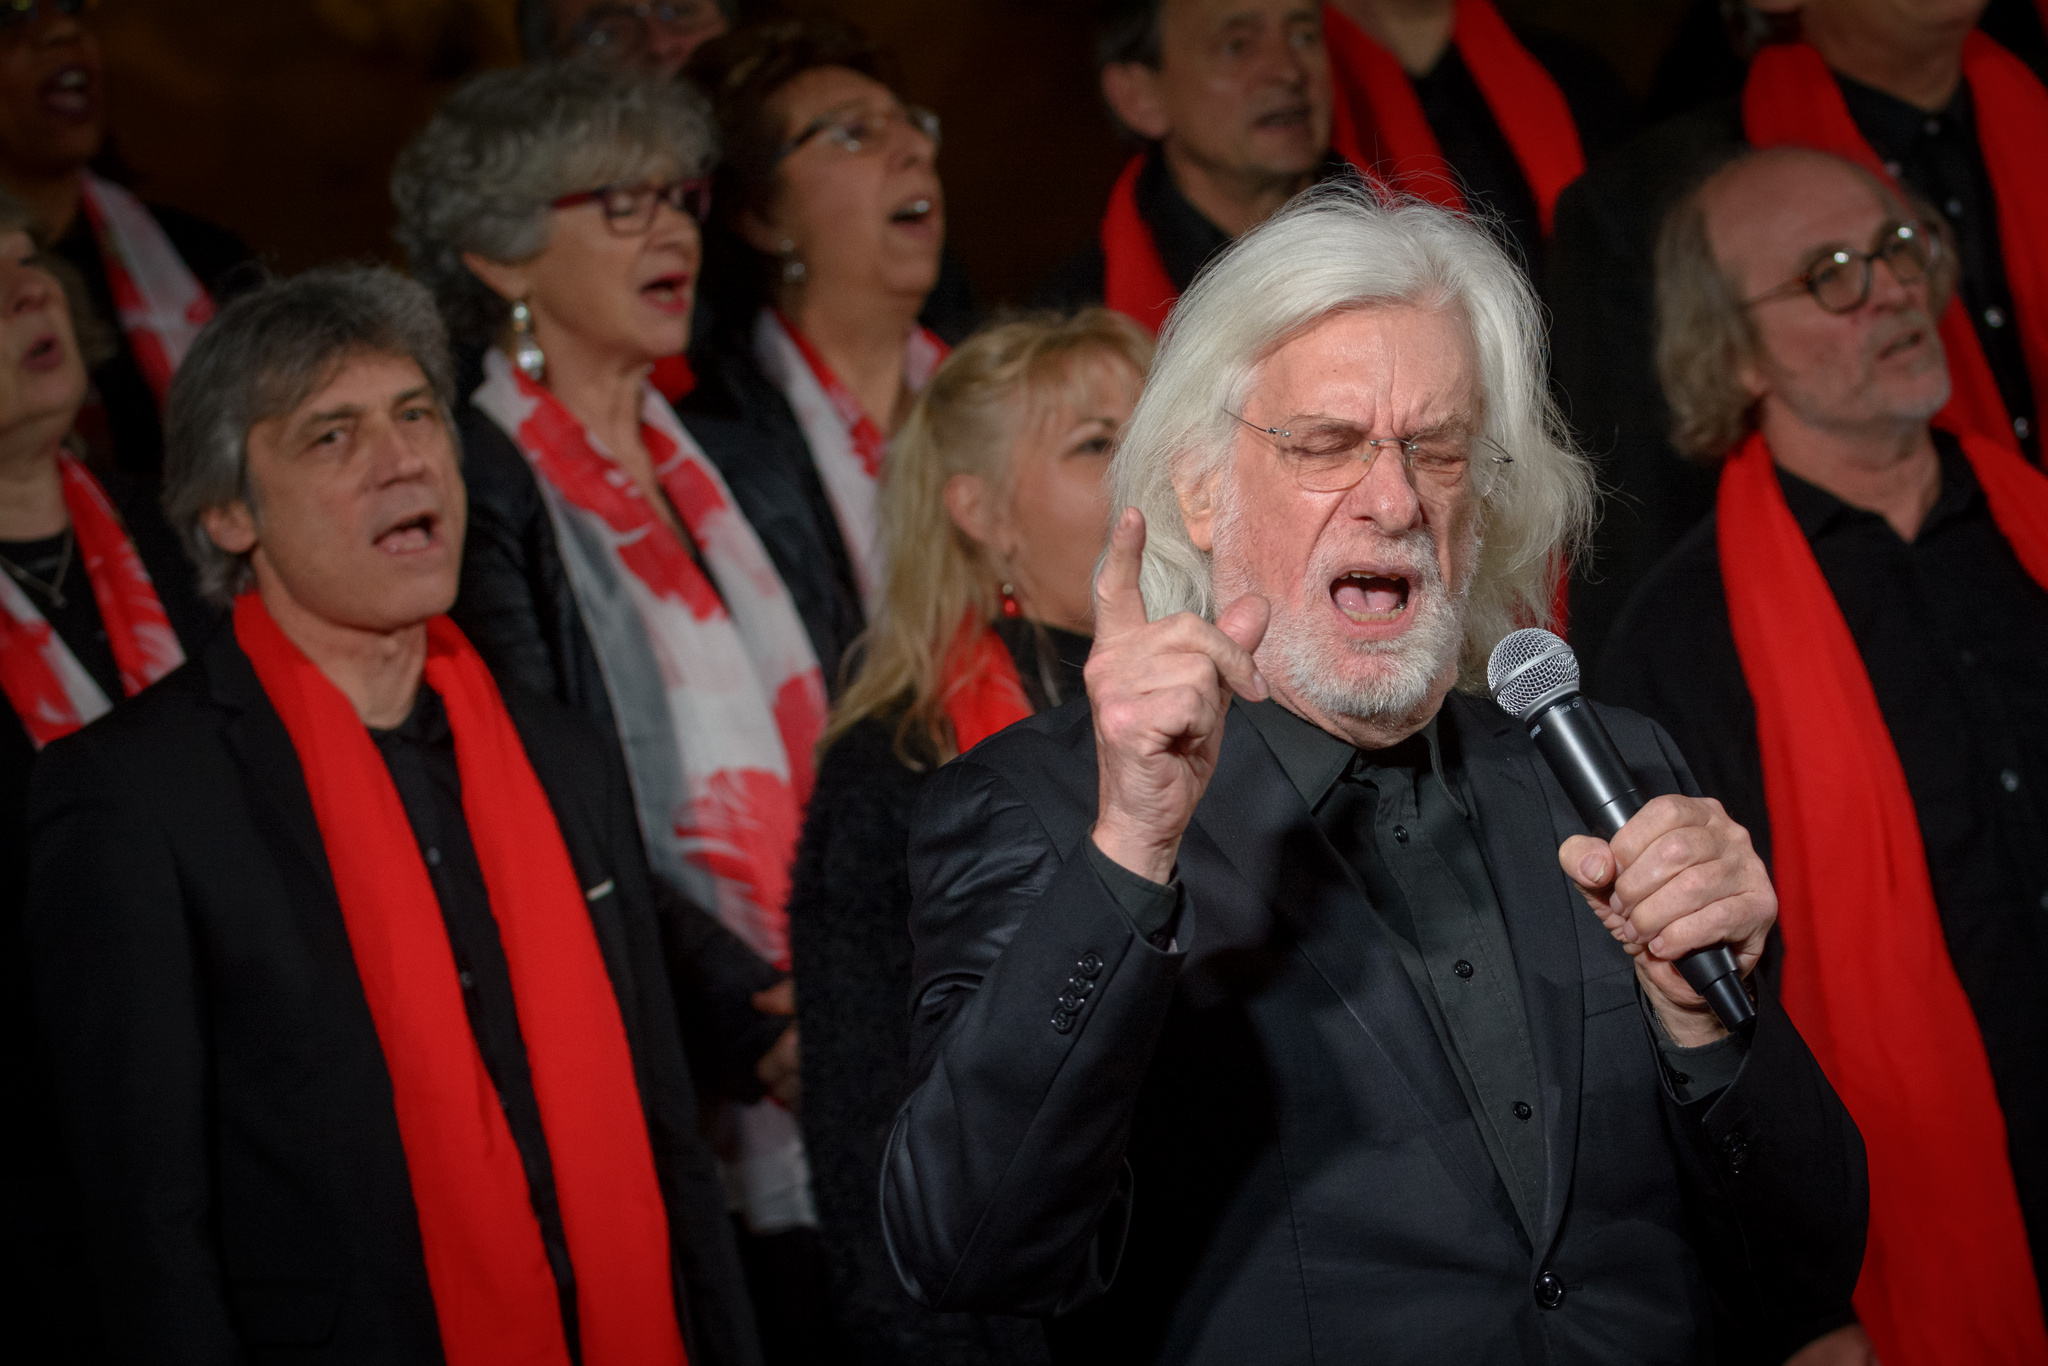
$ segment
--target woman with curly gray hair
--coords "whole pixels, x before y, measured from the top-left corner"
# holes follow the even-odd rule
[[[788,964],[784,898],[826,700],[822,676],[803,618],[718,470],[653,382],[688,342],[712,139],[702,102],[688,90],[584,62],[484,73],[457,90],[401,158],[393,182],[402,238],[418,274],[438,295],[457,345],[481,352],[458,423],[465,444],[471,520],[455,617],[500,677],[556,697],[617,729],[653,868],[779,968]],[[767,1236],[814,1223],[796,1120],[794,1032],[764,1063],[760,1080],[783,1106],[757,1099],[735,1110],[727,1153],[751,1230]],[[758,998],[760,1010],[792,1012],[786,984]]]

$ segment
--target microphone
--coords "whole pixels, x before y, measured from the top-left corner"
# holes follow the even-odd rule
[[[1515,630],[1498,643],[1488,661],[1488,684],[1497,704],[1528,728],[1529,734],[1587,826],[1599,837],[1610,840],[1646,803],[1609,735],[1579,691],[1580,668],[1571,648],[1554,633],[1534,627]],[[1755,1009],[1742,984],[1735,955],[1729,946],[1721,944],[1693,950],[1675,964],[1688,984],[1707,1001],[1730,1032],[1745,1030],[1755,1020]]]

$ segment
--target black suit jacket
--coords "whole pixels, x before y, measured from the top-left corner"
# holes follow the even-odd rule
[[[921,801],[910,849],[917,953],[912,1095],[897,1118],[882,1179],[886,1230],[905,1286],[936,1307],[1069,1315],[1051,1325],[1056,1359],[1132,1362],[1688,1362],[1707,1358],[1773,1360],[1846,1321],[1863,1245],[1867,1190],[1860,1138],[1807,1049],[1768,994],[1742,1073],[1720,1095],[1685,1106],[1671,1092],[1639,1003],[1632,965],[1558,869],[1556,847],[1583,826],[1519,729],[1491,704],[1454,695],[1446,705],[1459,729],[1484,850],[1505,917],[1535,1050],[1549,1160],[1547,1201],[1533,1243],[1525,1236],[1422,1006],[1381,925],[1253,725],[1233,714],[1216,771],[1179,853],[1184,902],[1169,949],[1140,940],[1082,848],[1094,816],[1097,778],[1089,710],[1079,703],[1015,726],[936,774]],[[1603,709],[1617,743],[1649,791],[1692,790],[1684,766],[1651,722]],[[1062,1032],[1054,1015],[1079,997],[1078,1017]]]
[[[141,696],[43,752],[30,795],[33,854],[27,923],[40,1024],[60,1093],[111,1359],[127,1362],[436,1363],[443,1356],[385,1062],[359,979],[298,757],[230,628],[220,630],[199,657]],[[759,1350],[715,1163],[699,1136],[684,1037],[711,1071],[751,1066],[761,1035],[745,1038],[751,1056],[717,1061],[716,1039],[733,1040],[747,991],[775,978],[700,912],[656,897],[618,761],[588,724],[548,703],[507,692],[507,703],[584,888],[613,887],[589,903],[598,942],[622,1011],[669,1221],[679,1309],[693,1363],[758,1363]]]

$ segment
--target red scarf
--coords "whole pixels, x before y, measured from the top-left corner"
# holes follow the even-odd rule
[[[438,902],[389,771],[348,700],[281,631],[254,592],[235,603],[235,633],[291,740],[305,778],[356,964],[389,1072],[443,1348],[450,1366],[565,1366],[569,1359],[557,1294],[519,1155],[471,1030]],[[440,695],[453,730],[465,814],[505,953],[573,1265],[582,1359],[589,1366],[681,1366],[686,1360],[675,1307],[667,1221],[625,1031],[580,885],[549,804],[487,669],[455,625],[439,616],[429,623],[425,683]]]
[[[1409,75],[1396,57],[1338,9],[1325,5],[1324,21],[1333,74],[1333,143],[1356,163],[1376,166],[1390,185],[1445,207],[1462,211],[1466,206],[1454,170],[1445,162]],[[1520,44],[1489,0],[1458,0],[1451,39],[1514,154],[1536,202],[1543,233],[1550,233],[1557,196],[1584,171],[1585,163],[1576,125],[1564,96],[1543,66]]]
[[[963,754],[988,737],[1033,714],[1010,652],[997,634],[970,614],[961,626],[945,662],[941,694],[945,711],[953,727],[957,751]]]
[[[2009,1160],[2004,1122],[1976,1021],[1946,950],[1912,798],[1858,648],[1784,496],[1760,433],[1727,460],[1718,489],[1718,546],[1733,635],[1756,710],[1784,942],[1783,1001],[1863,1133],[1870,1171],[1871,1229],[1855,1306],[1886,1366],[2048,1362],[2048,1336]],[[2000,529],[2033,579],[2048,586],[2048,479],[1997,443],[1967,435],[1962,443]]]
[[[58,457],[64,499],[76,542],[76,555],[89,582],[119,673],[124,695],[132,697],[182,663],[184,656],[150,579],[107,496],[82,463],[67,454]],[[108,699],[36,608],[10,579],[0,579],[0,686],[37,749],[76,730],[109,709]]]
[[[1992,40],[1973,31],[1964,43],[1962,65],[1975,109],[1979,143],[1998,204],[1997,219],[2007,281],[2012,291],[2022,344],[2035,394],[2048,394],[2048,243],[2040,226],[2048,220],[2048,186],[2040,178],[2041,142],[2048,137],[2048,93],[2025,65]],[[1851,118],[1837,82],[1817,50],[1803,42],[1766,47],[1752,62],[1743,98],[1744,133],[1753,146],[1799,145],[1831,153],[1858,164],[1898,188]],[[1938,421],[1956,430],[1974,430],[2016,450],[2017,442],[1997,384],[1958,291],[1939,323],[1954,390]]]

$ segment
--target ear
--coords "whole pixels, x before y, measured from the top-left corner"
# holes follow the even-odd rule
[[[253,550],[257,543],[256,522],[245,500],[237,499],[230,503],[204,510],[201,515],[202,524],[209,537],[218,548],[231,555],[244,555]]]
[[[1736,379],[1752,401],[1761,400],[1771,392],[1771,386],[1765,370],[1762,354],[1758,351],[1741,362],[1736,369]]]
[[[980,476],[969,474],[955,474],[948,479],[942,491],[942,501],[950,519],[962,533],[978,544],[990,549],[999,549],[991,544],[997,531],[987,483]]]
[[[1162,140],[1172,131],[1162,94],[1160,73],[1140,63],[1118,62],[1105,65],[1100,74],[1102,93],[1118,120],[1139,136],[1154,141]]]
[[[463,265],[494,292],[508,301],[526,298],[531,291],[531,276],[526,266],[509,264],[490,260],[473,252],[463,252],[461,258]]]
[[[1175,488],[1185,528],[1192,544],[1205,555],[1213,553],[1217,486],[1225,471],[1217,468],[1200,480],[1185,482],[1176,477]]]

